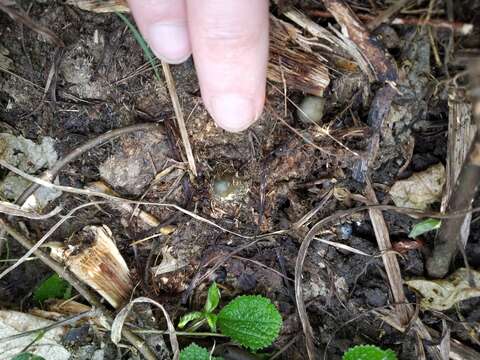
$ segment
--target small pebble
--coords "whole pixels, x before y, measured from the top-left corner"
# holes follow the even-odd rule
[[[324,114],[325,103],[325,99],[323,98],[312,96],[306,96],[302,101],[297,112],[298,119],[306,124],[311,125],[313,121],[315,124],[320,122]]]
[[[345,240],[349,239],[352,235],[353,230],[351,225],[347,223],[346,223],[337,227],[337,234],[341,240]]]

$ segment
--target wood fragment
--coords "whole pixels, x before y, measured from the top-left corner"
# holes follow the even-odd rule
[[[301,33],[299,29],[292,25],[281,20],[271,16],[270,39],[270,57],[267,72],[267,76],[269,80],[279,83],[285,82],[287,87],[320,97],[323,96],[323,92],[330,82],[328,70],[325,64],[326,60],[316,53],[308,50],[305,46],[301,47]]]
[[[81,280],[97,292],[111,304],[114,308],[118,308],[127,303],[130,297],[133,287],[128,266],[118,250],[112,237],[112,231],[105,225],[103,226],[87,226],[73,238],[76,244],[69,244],[65,247],[57,248],[52,248],[52,256],[56,259],[62,262]]]

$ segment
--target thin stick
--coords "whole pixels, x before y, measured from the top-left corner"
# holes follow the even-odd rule
[[[81,282],[68,270],[62,265],[40,250],[36,250],[35,254],[40,260],[73,286],[90,304],[98,309],[109,323],[113,323],[113,318],[110,313],[94,293]],[[122,330],[122,334],[133,346],[137,348],[142,355],[148,360],[156,360],[157,358],[150,348],[146,345],[145,341],[132,332],[128,329],[124,327]],[[34,244],[28,239],[16,230],[4,220],[0,218],[0,227],[4,230],[18,242],[27,249],[33,248]]]
[[[473,24],[460,22],[450,21],[442,19],[424,19],[409,17],[405,18],[401,17],[395,17],[389,22],[393,25],[427,26],[435,28],[446,29],[454,31],[461,35],[467,35],[471,33],[473,29]],[[325,18],[333,18],[333,16],[330,12],[326,11],[316,10],[307,11],[310,16]],[[374,16],[366,14],[356,14],[360,19],[366,21],[372,21],[376,18]]]
[[[194,158],[192,149],[187,132],[184,118],[182,109],[180,104],[173,77],[169,66],[166,62],[162,60],[162,68],[164,73],[167,86],[171,99],[180,133],[185,150],[189,166],[194,176],[197,176],[197,171]]]
[[[406,298],[403,289],[403,283],[399,265],[395,254],[389,251],[392,248],[388,228],[381,211],[376,209],[370,209],[369,213],[372,224],[379,249],[383,253],[382,257],[385,268],[394,300],[397,313],[402,324],[407,324],[410,317],[409,310],[405,304],[406,302]],[[373,204],[378,204],[378,200],[371,184],[370,179],[367,179],[366,194],[368,200]]]
[[[39,333],[45,333],[48,331],[58,327],[73,324],[82,319],[89,317],[95,318],[102,314],[98,309],[91,309],[91,310],[80,313],[56,322],[47,326],[33,330],[25,331],[21,333],[12,335],[6,337],[0,338],[0,344],[21,338],[31,335],[35,335]]]

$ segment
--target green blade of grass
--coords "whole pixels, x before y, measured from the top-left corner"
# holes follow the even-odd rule
[[[132,33],[132,34],[144,53],[147,60],[151,65],[154,71],[156,79],[161,82],[161,77],[156,65],[156,61],[153,53],[140,33],[136,27],[126,16],[119,12],[116,12],[116,14],[127,26]]]

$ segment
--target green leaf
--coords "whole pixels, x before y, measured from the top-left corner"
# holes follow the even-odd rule
[[[180,355],[180,360],[223,360],[223,358],[217,357],[211,357],[210,354],[208,350],[195,344],[195,342],[188,346],[188,347],[181,350]]]
[[[241,296],[234,299],[219,312],[217,324],[221,331],[221,333],[230,337],[235,341],[244,346],[253,350],[257,350],[271,345],[278,336],[282,323],[281,315],[269,299],[261,296],[256,296],[250,295],[248,296]]]
[[[217,315],[211,313],[207,313],[206,312],[205,317],[210,328],[212,332],[216,332],[217,330],[217,325],[216,327],[217,319],[218,319]]]
[[[200,319],[205,317],[205,314],[203,312],[195,311],[196,312],[191,312],[184,315],[180,318],[178,326],[181,330],[182,329],[190,322],[195,320]]]
[[[37,301],[42,302],[46,300],[55,298],[60,299],[68,299],[71,295],[71,288],[70,284],[63,279],[57,274],[55,273],[48,278],[40,284],[34,292],[34,299]]]
[[[342,360],[397,360],[396,354],[390,349],[384,350],[376,346],[372,345],[359,345],[349,349],[343,356]]]
[[[23,352],[25,353],[21,353],[12,358],[11,360],[45,360],[44,358],[28,352]]]
[[[116,14],[127,26],[131,32],[133,36],[143,51],[146,58],[152,67],[154,71],[155,76],[158,81],[161,81],[160,75],[158,70],[156,64],[155,58],[151,50],[142,36],[138,30],[135,26],[126,16],[119,12],[116,12]]]
[[[441,226],[441,221],[442,220],[429,218],[414,225],[414,226],[408,236],[411,238],[414,238],[427,232],[437,229]]]
[[[207,300],[204,307],[205,312],[210,313],[218,306],[220,299],[220,291],[217,286],[216,282],[213,282],[208,291]]]

